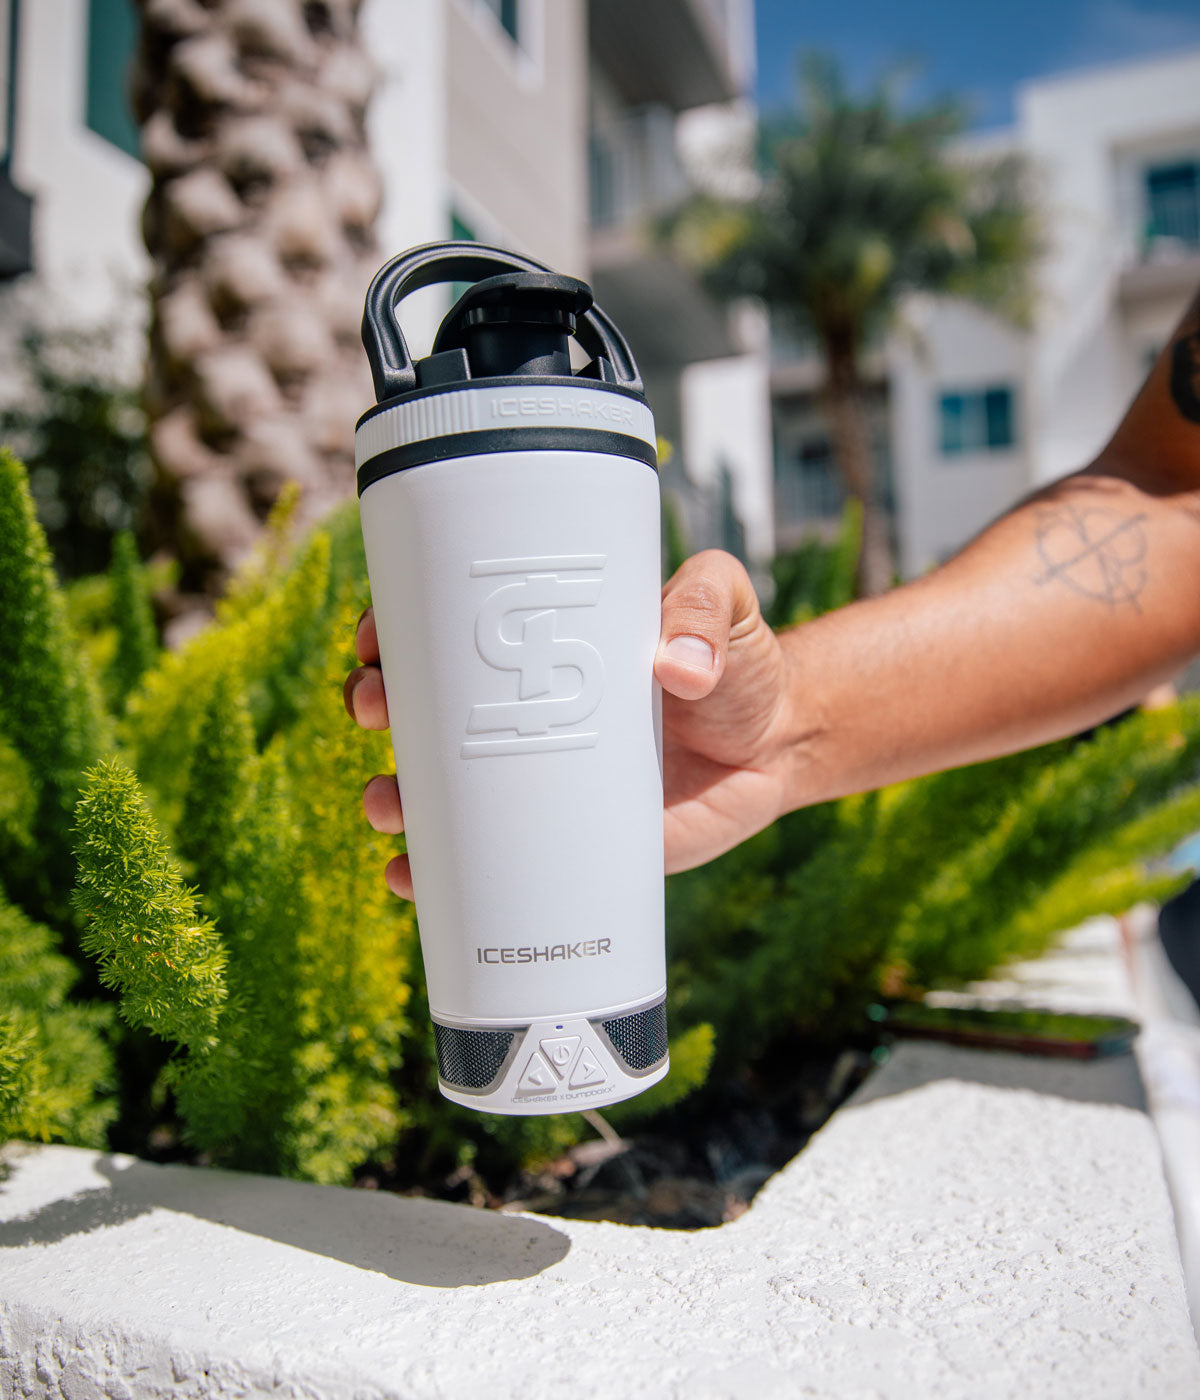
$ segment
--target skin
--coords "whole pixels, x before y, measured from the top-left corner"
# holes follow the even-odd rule
[[[1091,465],[1023,500],[939,569],[916,581],[777,635],[765,624],[745,569],[730,555],[708,550],[686,561],[663,590],[661,639],[654,670],[663,690],[666,867],[669,873],[705,863],[797,807],[1030,747],[1089,727],[1135,703],[1200,651],[1200,301],[1197,296],[1111,440]],[[373,614],[369,609],[359,622],[356,647],[361,664],[345,681],[346,709],[365,729],[386,729],[388,720]],[[395,778],[380,775],[363,792],[367,820],[380,833],[403,832],[403,812]],[[386,880],[397,896],[413,898],[408,857],[399,855],[387,865]]]

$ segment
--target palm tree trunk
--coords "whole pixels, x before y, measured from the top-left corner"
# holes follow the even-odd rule
[[[881,593],[890,587],[896,574],[888,520],[877,498],[862,388],[853,341],[849,335],[832,332],[823,337],[826,366],[824,393],[836,463],[847,493],[859,501],[862,507],[862,548],[858,568],[860,592],[866,597]]]
[[[217,591],[224,575],[254,543],[262,520],[286,481],[302,487],[301,519],[311,518],[353,488],[353,421],[372,397],[357,331],[365,286],[377,262],[373,230],[381,186],[366,149],[364,112],[374,79],[357,27],[358,0],[230,0],[219,5],[183,0],[136,0],[143,27],[132,92],[152,185],[142,224],[154,265],[146,401],[157,473],[153,528],[182,563],[184,595]]]

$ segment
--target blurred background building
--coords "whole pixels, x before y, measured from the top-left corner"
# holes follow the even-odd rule
[[[671,445],[663,477],[688,546],[720,545],[756,564],[835,522],[843,501],[820,401],[817,356],[768,327],[761,307],[717,304],[654,235],[655,222],[699,184],[733,178],[748,171],[755,67],[754,0],[365,0],[360,21],[379,81],[369,112],[370,145],[385,188],[378,230],[381,254],[450,235],[508,245],[589,280],[630,340],[643,370],[661,434]],[[1027,154],[1034,169],[1048,239],[1034,324],[1022,332],[974,307],[942,298],[913,299],[894,334],[868,358],[869,413],[880,493],[889,511],[902,573],[913,576],[945,557],[1025,491],[1087,461],[1105,439],[1200,278],[1200,50],[1036,81],[1019,90],[1012,129],[971,137],[960,157],[1001,149]],[[124,91],[137,25],[130,0],[0,0],[0,352],[11,359],[14,332],[33,317],[65,323],[125,321],[141,332],[149,264],[138,227],[149,182]],[[418,349],[426,347],[449,300],[443,288],[413,298],[404,321]]]
[[[911,577],[940,562],[1027,491],[1087,463],[1105,442],[1200,283],[1200,50],[1184,54],[1041,80],[1019,90],[1013,129],[972,137],[960,150],[961,159],[1011,150],[1029,157],[1044,224],[1046,251],[1038,271],[1038,296],[1032,327],[1024,332],[974,306],[946,298],[915,298],[904,307],[900,325],[867,364],[877,476],[892,517],[901,573]],[[817,398],[819,365],[801,346],[778,343],[771,375],[777,543],[784,547],[814,528],[833,525],[843,497]]]
[[[686,158],[688,118],[700,112],[691,143],[701,163],[726,124],[745,132],[755,62],[753,0],[366,0],[360,24],[379,78],[368,116],[370,144],[385,190],[377,231],[381,255],[445,237],[470,238],[514,248],[587,280],[628,336],[643,371],[660,432],[669,445],[663,476],[690,546],[720,544],[746,557],[766,559],[773,549],[765,320],[751,311],[719,305],[653,240],[653,220],[688,194],[693,177]],[[0,0],[3,158],[0,183],[0,311],[10,334],[33,316],[68,324],[145,319],[139,291],[151,271],[138,227],[149,184],[125,91],[138,25],[129,0]],[[426,349],[450,301],[447,289],[429,289],[407,304],[403,323],[418,350]]]
[[[113,318],[131,308],[150,271],[140,232],[140,211],[149,187],[148,175],[137,156],[138,136],[126,95],[126,75],[136,36],[136,21],[129,0],[0,0],[0,110],[4,111],[3,173],[0,177],[0,270],[7,279],[32,270],[32,281],[8,285],[3,310],[7,330],[19,313],[13,299],[17,293],[25,313],[84,322]]]

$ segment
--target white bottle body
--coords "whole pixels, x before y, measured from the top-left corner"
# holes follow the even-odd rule
[[[660,621],[659,488],[655,469],[630,457],[587,451],[536,450],[478,454],[406,467],[365,486],[361,500],[362,521],[431,1008],[435,1023],[462,1028],[525,1028],[501,1085],[483,1096],[441,1085],[450,1098],[503,1112],[550,1112],[629,1097],[663,1076],[666,1062],[632,1078],[602,1033],[590,1040],[584,1027],[661,1001],[665,993],[661,766],[658,691],[652,675]],[[555,1091],[540,1088],[537,1047],[580,1038],[594,1072],[550,1075]]]

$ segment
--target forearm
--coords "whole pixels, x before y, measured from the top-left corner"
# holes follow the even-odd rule
[[[787,633],[782,640],[790,672],[792,704],[787,801],[788,808],[1009,752],[1078,731],[1131,705],[1200,650],[1200,393],[1200,301],[1175,335],[1115,437],[1092,467],[1035,495],[1010,512],[938,571],[897,591],[853,606]],[[1182,372],[1195,364],[1192,381]]]

